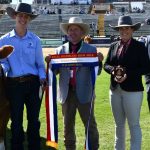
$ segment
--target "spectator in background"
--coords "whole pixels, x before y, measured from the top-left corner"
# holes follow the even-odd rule
[[[142,82],[142,75],[147,74],[150,70],[149,60],[146,49],[143,43],[140,42],[133,39],[133,32],[137,30],[141,27],[141,23],[133,24],[130,16],[120,16],[118,20],[118,26],[111,26],[114,30],[118,31],[120,36],[120,40],[115,42],[111,44],[104,66],[105,71],[111,75],[110,98],[111,107],[115,122],[115,150],[125,150],[125,123],[127,118],[130,132],[130,150],[141,150],[142,135],[139,121],[140,117],[140,113],[143,97],[143,92],[144,88]]]
[[[97,23],[95,26],[97,36],[99,36],[99,27]]]
[[[89,45],[92,41],[92,37],[91,39],[90,35],[88,35],[84,37],[84,42],[89,43]]]
[[[110,34],[110,39],[111,43],[115,41],[115,37],[113,33],[111,36]]]
[[[149,73],[145,75],[145,79],[147,90],[146,89],[147,95],[147,99],[149,110],[150,112],[150,73]],[[138,39],[139,41],[144,43],[146,47],[148,53],[149,59],[150,61],[150,35],[149,35],[145,37],[143,37],[143,36]]]
[[[10,104],[11,118],[11,130],[12,134],[11,145],[11,150],[23,150],[24,133],[23,128],[23,117],[24,103],[26,106],[27,117],[28,123],[27,128],[28,150],[40,150],[40,134],[39,130],[40,128],[39,115],[40,111],[41,101],[39,97],[39,92],[40,84],[45,85],[46,80],[45,67],[43,59],[42,49],[40,40],[38,36],[31,32],[27,29],[29,22],[37,17],[38,15],[32,13],[31,5],[24,3],[19,3],[15,9],[8,7],[6,8],[7,13],[11,18],[15,20],[16,24],[14,29],[0,38],[0,46],[8,44],[12,45],[14,47],[14,51],[11,56],[2,63],[3,71],[8,74],[7,81],[7,93]]]
[[[149,110],[150,112],[150,73],[148,74],[147,75],[146,73],[145,78],[147,89],[147,99]],[[146,48],[147,48],[149,59],[150,61],[150,36],[148,36],[145,38],[145,42],[144,40],[145,44]]]
[[[147,47],[146,40],[148,39],[146,37],[142,36],[138,38],[138,41],[143,42],[145,45],[146,43],[146,47]]]
[[[67,35],[62,35],[62,40],[63,44],[67,42],[68,42],[68,38]]]

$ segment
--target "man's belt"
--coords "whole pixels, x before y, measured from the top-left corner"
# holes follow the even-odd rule
[[[7,77],[7,80],[10,81],[22,82],[31,81],[39,78],[37,77],[39,76],[33,75],[23,75],[25,76],[13,77]]]

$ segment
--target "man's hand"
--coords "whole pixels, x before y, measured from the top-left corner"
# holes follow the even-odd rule
[[[99,61],[103,61],[104,57],[102,53],[100,52],[97,53],[97,54]]]
[[[40,81],[41,87],[42,85],[42,87],[43,92],[46,88],[47,84],[47,82],[45,78],[41,78]]]
[[[45,60],[48,64],[51,60],[50,55],[49,55],[45,57]]]

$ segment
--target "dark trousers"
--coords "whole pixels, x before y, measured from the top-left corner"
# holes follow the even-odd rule
[[[28,149],[31,150],[40,150],[40,139],[39,128],[40,130],[39,114],[40,110],[41,102],[39,98],[39,85],[40,87],[39,79],[37,78],[27,81],[23,82],[21,82],[10,80],[7,81],[7,87],[8,97],[10,102],[11,118],[11,129],[12,133],[11,146],[11,150],[23,150],[24,133],[23,126],[23,116],[24,104],[26,105],[27,119],[28,120],[27,129]]]
[[[75,150],[76,148],[76,144],[75,125],[75,121],[76,111],[78,110],[82,121],[84,125],[85,129],[85,134],[86,132],[87,124],[89,119],[91,103],[81,104],[78,100],[76,96],[76,92],[73,90],[69,90],[68,96],[64,104],[62,104],[62,111],[64,119],[64,141],[66,149],[67,150]],[[91,115],[90,123],[89,128],[89,137],[92,150],[98,150],[99,146],[99,135],[96,122],[95,120],[94,111],[94,107],[93,107]],[[84,142],[83,144],[83,149],[84,147]]]

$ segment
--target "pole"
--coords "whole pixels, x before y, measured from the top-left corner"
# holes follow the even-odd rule
[[[129,13],[131,13],[131,0],[129,0]]]

